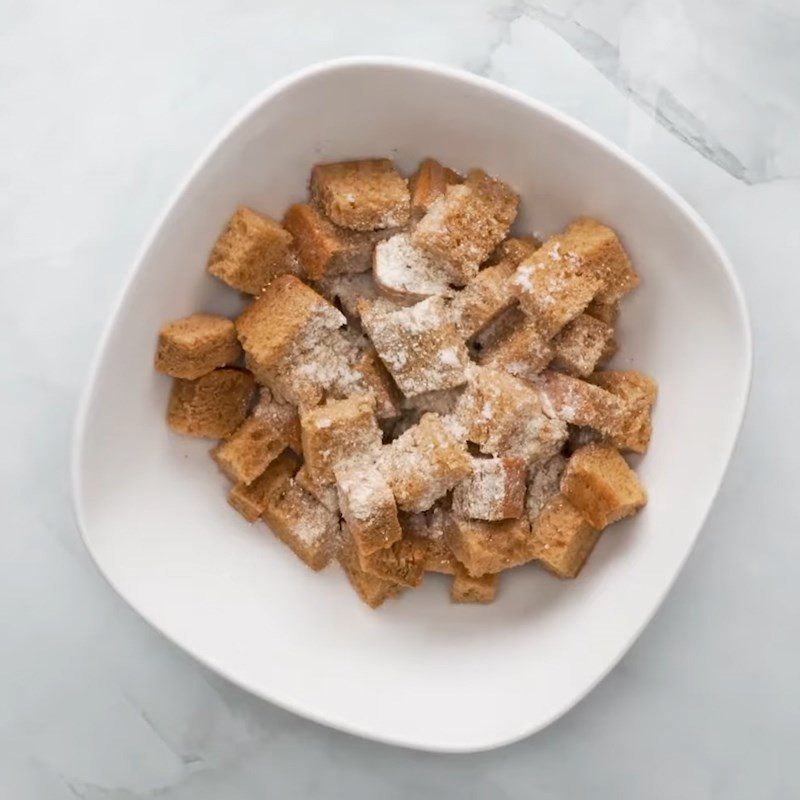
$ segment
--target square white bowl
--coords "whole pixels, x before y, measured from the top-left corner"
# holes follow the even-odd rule
[[[303,71],[271,87],[240,113],[196,165],[144,247],[103,338],[77,419],[73,465],[75,509],[86,546],[109,583],[153,626],[209,667],[263,698],[327,725],[386,742],[436,751],[471,751],[496,747],[537,731],[569,709],[611,669],[645,626],[671,586],[703,524],[727,466],[745,408],[751,369],[751,339],[744,301],[728,260],[711,232],[690,207],[649,171],[586,127],[527,97],[477,77],[434,65],[382,57],[329,62]],[[458,169],[478,165],[512,183],[522,196],[519,231],[550,233],[578,214],[594,215],[616,228],[642,276],[642,286],[623,304],[616,364],[642,368],[661,385],[651,449],[637,468],[651,498],[644,512],[606,532],[578,580],[562,582],[534,567],[503,575],[498,601],[489,607],[452,606],[448,601],[446,578],[430,575],[423,586],[374,612],[362,606],[337,568],[313,575],[261,523],[251,527],[225,504],[226,483],[207,454],[211,443],[173,436],[164,420],[170,381],[151,368],[157,328],[166,320],[200,310],[234,314],[242,301],[203,271],[209,249],[236,204],[243,203],[278,217],[289,203],[303,199],[313,162],[387,154],[405,171],[429,154]]]

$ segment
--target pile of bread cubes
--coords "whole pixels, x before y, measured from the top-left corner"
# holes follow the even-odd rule
[[[248,522],[261,521],[314,571],[337,560],[359,597],[372,607],[421,582],[426,571],[452,575],[451,600],[463,603],[490,603],[496,596],[499,573],[534,561],[560,578],[576,577],[603,529],[645,506],[646,494],[620,452],[644,454],[650,438],[656,383],[638,371],[598,370],[616,351],[614,326],[620,301],[640,281],[614,231],[594,219],[580,218],[542,243],[535,236],[509,236],[520,200],[509,185],[477,168],[463,176],[428,158],[408,181],[384,158],[313,166],[309,202],[290,206],[281,223],[246,207],[238,207],[209,254],[208,272],[249,298],[246,308],[235,320],[199,313],[162,326],[155,367],[174,378],[167,423],[178,433],[220,440],[211,455],[232,483],[228,501]]]

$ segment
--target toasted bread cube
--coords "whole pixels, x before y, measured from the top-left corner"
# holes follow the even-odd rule
[[[509,237],[499,244],[490,257],[487,263],[491,265],[497,264],[503,262],[509,263],[512,267],[516,267],[543,244],[535,235],[526,235],[519,237]]]
[[[367,573],[404,587],[414,588],[420,584],[424,575],[427,551],[423,540],[413,537],[400,539],[384,549],[375,550],[367,556],[355,545],[360,568]]]
[[[220,316],[204,314],[195,314],[190,316],[167,323],[159,331],[157,351],[155,361],[155,369],[176,378],[194,379],[206,374],[219,367],[234,363],[242,353],[237,339],[234,323],[230,320]]]
[[[445,538],[456,558],[471,576],[477,577],[491,573],[497,573],[506,569],[526,563],[531,560],[531,547],[530,524],[526,518],[491,521],[465,519],[453,514],[445,519]]]
[[[562,249],[569,259],[577,263],[582,271],[592,271],[601,281],[601,288],[597,295],[598,300],[609,303],[617,301],[639,284],[639,278],[613,230],[591,218],[579,218],[570,224],[561,236]]]
[[[587,377],[593,372],[597,364],[615,348],[613,327],[583,312],[565,326],[553,339],[552,344],[555,355],[553,362],[554,367],[571,375],[579,377]]]
[[[561,480],[561,492],[597,529],[601,529],[623,518],[634,514],[647,503],[647,497],[635,473],[615,448],[605,444],[590,444],[576,451],[568,461]]]
[[[230,286],[242,292],[257,295],[278,275],[296,271],[297,265],[292,248],[292,235],[275,220],[245,207],[238,207],[210,253],[207,269],[210,273]]]
[[[528,518],[532,523],[549,501],[560,492],[560,481],[567,461],[562,454],[557,454],[545,462],[535,465],[528,470],[527,479],[527,490],[525,500],[525,510]]]
[[[561,578],[575,578],[578,574],[594,547],[599,537],[599,533],[575,507],[561,494],[557,494],[545,506],[532,522],[531,529],[532,544],[531,551],[532,556],[551,572]]]
[[[419,514],[401,515],[400,519],[404,537],[416,539],[424,554],[424,571],[453,575],[458,563],[445,540],[444,533],[444,516],[450,513],[437,505],[427,512]]]
[[[459,292],[454,297],[450,304],[450,313],[458,332],[465,340],[474,337],[494,320],[516,303],[516,299],[512,293],[509,282],[514,272],[513,266],[506,261],[482,270]]]
[[[405,396],[412,396],[431,391],[453,388],[466,382],[465,369],[469,361],[467,349],[447,315],[443,298],[432,297],[408,308],[395,308],[378,302],[359,304],[363,324],[380,357]]]
[[[388,547],[402,538],[402,531],[398,517],[397,507],[391,489],[383,476],[371,465],[356,464],[335,469],[339,501],[341,512],[360,554],[368,556],[381,549]]]
[[[300,417],[302,445],[307,472],[311,480],[320,485],[328,485],[336,482],[334,467],[356,460],[374,461],[381,447],[382,435],[375,418],[375,399],[368,395],[356,395],[342,400],[328,400],[325,404],[303,411]]]
[[[341,543],[338,550],[337,558],[350,584],[363,602],[373,608],[377,608],[387,599],[398,594],[403,589],[398,584],[365,572],[360,565],[357,551],[346,525],[342,525]]]
[[[292,234],[300,263],[307,277],[313,280],[320,280],[329,276],[364,272],[370,269],[375,236],[367,233],[360,233],[337,227],[314,207],[307,204],[296,204],[288,207],[283,219],[283,225]]]
[[[618,434],[624,429],[626,405],[620,398],[600,387],[586,381],[556,372],[548,371],[541,375],[539,381],[547,401],[548,411],[563,421],[574,425],[591,427],[608,436]]]
[[[594,374],[587,380],[619,397],[626,405],[619,428],[609,436],[609,442],[619,449],[642,454],[647,450],[652,431],[651,413],[656,400],[657,386],[655,381],[639,371],[601,371]]]
[[[396,419],[399,415],[402,396],[393,379],[382,363],[375,349],[371,346],[360,357],[355,366],[354,370],[361,378],[365,392],[374,396],[376,407],[376,417],[380,420],[389,420]]]
[[[536,388],[504,372],[485,368],[476,368],[471,371],[467,389],[459,400],[454,416],[457,423],[463,427],[465,439],[478,445],[482,453],[494,455],[519,456],[528,465],[548,459],[559,451],[566,438],[566,426],[558,420],[551,419],[544,413],[539,393]]]
[[[409,221],[410,197],[407,182],[402,178],[388,159],[366,159],[357,161],[321,164],[313,166],[310,184],[312,197],[332,222],[342,227],[357,231],[368,231],[403,226]]]
[[[168,404],[167,419],[168,425],[176,432],[184,435],[211,438],[222,438],[231,434],[242,422],[246,416],[255,385],[252,375],[248,371],[223,367],[193,380],[175,378]]]
[[[297,472],[295,476],[296,482],[326,508],[339,516],[340,510],[337,491],[335,485],[321,485],[313,481],[310,476],[306,465],[304,464]]]
[[[616,322],[619,311],[619,301],[607,301],[601,300],[596,297],[586,307],[585,313],[592,317],[599,320],[609,326],[613,327]]]
[[[435,201],[416,227],[411,237],[411,243],[445,268],[454,284],[463,285],[476,275],[480,265],[504,238],[516,216],[519,198],[507,185],[478,169],[470,171],[464,184],[448,186],[444,196]]]
[[[398,506],[401,510],[414,513],[424,511],[431,507],[435,501],[451,489],[471,471],[471,464],[465,445],[454,436],[437,414],[427,413],[422,416],[418,424],[406,431],[390,444],[383,448],[380,466],[394,494]]]
[[[296,453],[301,454],[299,420],[296,408],[273,399],[267,390],[262,390],[261,398],[252,412],[227,440],[220,443],[212,452],[213,457],[223,472],[235,482],[248,484],[255,480],[286,447],[291,447]]]
[[[290,451],[286,450],[269,464],[265,471],[249,484],[239,483],[232,487],[228,495],[228,503],[250,522],[255,522],[263,513],[273,493],[286,484],[297,469],[299,461]]]
[[[282,541],[308,566],[313,570],[318,571],[324,568],[332,558],[339,531],[339,516],[324,506],[298,484],[294,478],[290,478],[277,487],[269,496],[262,517],[276,536]]]
[[[548,366],[554,356],[554,347],[542,337],[536,324],[530,320],[525,320],[505,337],[482,349],[478,357],[479,363],[485,366],[504,371],[523,379],[532,380]]]
[[[489,604],[495,600],[498,585],[499,573],[491,573],[478,577],[471,576],[460,564],[455,571],[451,587],[450,598],[453,603],[468,603]]]
[[[519,518],[523,515],[526,484],[526,471],[525,462],[519,457],[493,457],[495,458],[472,458],[472,472],[454,488],[452,502],[453,512],[460,517],[493,521],[511,518]]]
[[[373,276],[377,285],[387,296],[403,300],[418,301],[430,296],[449,296],[454,293],[448,281],[448,274],[434,261],[410,243],[409,233],[401,232],[375,245],[373,257]]]
[[[409,187],[411,194],[411,215],[413,220],[419,220],[428,210],[435,201],[444,195],[448,186],[460,183],[462,179],[458,173],[442,165],[436,160],[429,158],[421,162],[417,171],[411,178],[409,182]]]
[[[490,322],[484,329],[474,336],[470,343],[470,351],[474,358],[480,359],[482,352],[496,346],[499,342],[508,338],[514,330],[530,320],[516,304],[506,311],[502,312],[498,317]]]
[[[603,285],[601,279],[591,271],[584,271],[562,252],[560,237],[556,236],[550,239],[517,267],[511,282],[512,289],[518,298],[522,310],[534,320],[543,339],[548,340],[554,336],[569,322],[584,310]]]

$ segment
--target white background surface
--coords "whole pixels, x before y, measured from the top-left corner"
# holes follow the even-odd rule
[[[800,581],[800,517],[796,502],[800,324],[797,317],[800,184],[800,11],[792,0],[681,3],[676,0],[581,2],[301,2],[60,3],[0,1],[0,317],[2,321],[2,494],[5,523],[0,545],[0,796],[6,798],[166,798],[359,797],[640,798],[792,798],[800,793],[795,754],[800,733]],[[252,699],[201,669],[140,622],[98,577],[83,549],[71,516],[67,467],[72,418],[94,344],[127,268],[153,219],[209,139],[240,105],[273,79],[312,61],[361,51],[418,56],[467,68],[528,92],[584,120],[651,166],[704,215],[728,249],[748,296],[757,344],[751,408],[727,480],[687,567],[655,620],[612,675],[571,713],[537,736],[494,753],[449,758],[401,751],[334,733]]]

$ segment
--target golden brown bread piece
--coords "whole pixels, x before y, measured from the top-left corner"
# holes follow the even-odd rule
[[[204,314],[195,314],[165,324],[159,331],[158,343],[155,364],[156,370],[177,378],[194,379],[206,374],[216,368],[235,363],[241,354],[241,348],[237,339],[234,323],[230,320],[216,315]]]
[[[452,603],[489,604],[495,600],[499,581],[499,573],[491,573],[477,577],[471,575],[459,564],[456,568],[451,586],[450,596]]]
[[[228,503],[250,522],[255,522],[263,513],[273,493],[290,479],[297,469],[300,460],[291,451],[286,450],[269,464],[263,473],[249,484],[238,483],[232,487],[228,495]]]

